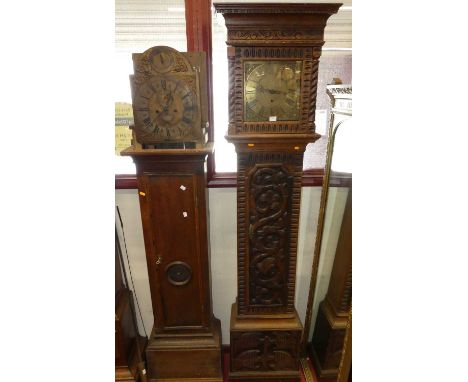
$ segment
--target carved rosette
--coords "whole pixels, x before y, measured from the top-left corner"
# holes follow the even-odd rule
[[[294,331],[267,331],[263,332],[243,332],[232,333],[231,340],[231,370],[236,372],[247,371],[296,371],[298,368],[298,341],[300,332]]]
[[[258,153],[240,153],[238,167],[238,305],[239,315],[277,314],[275,313],[290,314],[294,313],[294,297],[296,262],[302,167],[302,154],[282,153]]]

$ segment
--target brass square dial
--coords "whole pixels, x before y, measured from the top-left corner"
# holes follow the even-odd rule
[[[273,61],[244,61],[244,120],[248,122],[298,121],[300,114],[300,104],[302,61],[287,61],[283,60]]]

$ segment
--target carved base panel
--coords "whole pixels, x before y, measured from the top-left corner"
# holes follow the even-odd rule
[[[332,310],[325,300],[320,305],[315,326],[312,342],[310,345],[310,356],[318,377],[322,379],[337,378],[340,362],[342,357],[342,353],[346,331],[347,317],[339,317],[335,316]]]
[[[155,337],[152,335],[146,351],[148,380],[150,382],[193,382],[197,381],[212,382],[222,382],[223,380],[221,353],[221,327],[219,319],[214,319],[213,332],[205,335],[199,333],[187,334],[174,334],[173,336]]]
[[[267,318],[261,319],[257,318],[249,319],[244,318],[240,319],[237,315],[237,302],[232,307],[231,317],[230,340],[231,349],[230,354],[230,361],[229,380],[248,381],[254,380],[265,381],[300,381],[300,370],[299,347],[302,330],[302,325],[295,311],[294,318]]]

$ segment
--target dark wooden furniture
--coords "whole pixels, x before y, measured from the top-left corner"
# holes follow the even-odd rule
[[[148,377],[150,381],[222,381],[221,356],[221,340],[220,321],[213,316],[210,285],[210,269],[208,235],[208,212],[206,194],[205,164],[207,155],[213,151],[213,144],[208,144],[204,148],[179,150],[171,149],[140,149],[132,147],[123,151],[121,155],[130,155],[136,164],[141,213],[154,317],[154,325],[146,352]]]
[[[336,382],[352,382],[352,309],[350,309],[348,322],[347,325],[342,354],[339,370]]]
[[[310,354],[316,371],[319,378],[336,378],[338,375],[351,304],[352,284],[352,194],[350,189],[348,194],[339,237],[328,289],[325,299],[321,302],[319,308],[310,350]]]
[[[154,325],[146,352],[148,381],[153,382],[184,381],[197,382],[222,382],[221,353],[221,334],[220,321],[213,316],[210,283],[209,227],[205,168],[207,156],[213,153],[213,143],[206,143],[207,136],[208,114],[205,57],[202,52],[182,53],[167,47],[153,47],[141,54],[133,54],[135,75],[131,77],[132,95],[135,120],[133,145],[120,154],[132,157],[136,166],[140,205],[154,319]]]
[[[326,21],[342,4],[273,4],[217,3],[214,8],[224,16],[227,29],[229,84],[229,124],[226,139],[235,145],[238,158],[237,189],[238,279],[238,297],[232,308],[231,325],[231,356],[229,380],[246,381],[300,381],[299,351],[302,326],[294,306],[295,280],[303,153],[307,144],[320,138],[315,132],[314,118],[319,60]]]
[[[331,112],[328,133],[327,156],[316,237],[304,331],[301,347],[304,354],[309,353],[320,381],[334,381],[340,375],[347,378],[351,362],[349,351],[345,370],[343,366],[343,349],[345,344],[346,328],[349,322],[351,303],[352,275],[352,178],[349,153],[349,136],[352,131],[352,85],[342,85],[338,78],[335,84],[327,86],[327,93],[331,100]],[[323,272],[318,279],[318,268]],[[340,186],[331,192],[331,186]],[[351,348],[350,336],[347,349]],[[312,325],[314,315],[316,318],[315,325]],[[338,189],[342,196],[338,198]]]
[[[146,338],[137,334],[135,312],[132,292],[126,286],[124,282],[123,267],[120,260],[121,249],[116,232],[115,255],[115,380],[121,382],[139,381],[138,362],[144,358],[144,353],[146,342]]]

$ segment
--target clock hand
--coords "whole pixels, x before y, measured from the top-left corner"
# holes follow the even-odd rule
[[[268,89],[264,88],[261,84],[257,84],[259,85],[255,88],[260,92],[264,93],[265,92],[271,94],[286,94],[286,92],[281,91],[272,89]]]
[[[286,92],[272,89],[265,89],[268,93],[273,94],[286,94]]]
[[[176,86],[170,94],[170,98],[171,98],[169,106],[170,104],[171,106],[174,99],[173,94],[175,94],[176,91],[179,85],[179,82],[177,82]]]
[[[164,108],[167,113],[168,109],[172,104],[174,100],[174,95],[173,95],[176,91],[180,83],[178,82],[177,81],[175,88],[168,93],[167,94],[167,100]]]
[[[166,102],[164,107],[164,111],[167,112],[173,100],[173,98],[172,93],[168,93],[166,96]]]

